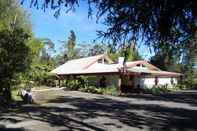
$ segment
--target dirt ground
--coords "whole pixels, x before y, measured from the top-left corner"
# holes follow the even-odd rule
[[[33,92],[33,94],[36,104],[28,105],[24,105],[19,108],[13,108],[6,111],[0,111],[0,131],[6,130],[17,131],[29,130],[32,131],[68,131],[72,130],[77,131],[79,130],[86,131],[134,131],[197,131],[197,91],[190,91],[180,92],[172,94],[168,94],[159,96],[145,95],[131,95],[128,97],[118,97],[85,93],[75,91],[54,90],[50,91]]]

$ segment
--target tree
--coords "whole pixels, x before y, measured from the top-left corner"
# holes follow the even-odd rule
[[[66,45],[65,45],[68,50],[74,50],[74,48],[76,44],[76,36],[74,31],[72,29],[70,32],[70,36],[68,37],[68,41]]]
[[[32,34],[31,31],[31,27],[27,18],[27,16],[25,13],[16,2],[17,1],[11,0],[1,0],[0,3],[0,64],[0,82],[1,86],[0,91],[0,95],[2,95],[3,93],[4,98],[9,102],[11,99],[11,87],[13,83],[12,82],[18,79],[17,75],[22,72],[26,71],[29,67],[31,60],[29,56],[30,56],[30,50],[28,46],[27,45],[28,41]]]
[[[69,36],[67,41],[65,40],[66,41],[61,41],[59,42],[63,43],[62,49],[64,50],[54,57],[54,60],[57,66],[62,64],[69,60],[81,57],[79,55],[79,51],[81,51],[77,48],[76,47],[76,36],[74,31],[72,30],[70,30],[70,36]]]
[[[22,8],[18,5],[16,0],[1,0],[0,3],[0,30],[12,29],[14,25],[16,28],[16,26],[22,28],[24,31],[29,33],[29,35],[32,35],[31,23],[30,22],[28,19],[28,17],[25,11],[21,9]]]
[[[64,57],[64,58],[68,60],[73,59],[78,57],[77,54],[78,56],[77,51],[75,48],[76,46],[76,36],[73,30],[70,31],[70,37],[69,35],[68,40],[66,44],[65,45],[66,53]]]
[[[92,47],[91,44],[88,52],[88,56],[92,56],[96,55],[103,54],[107,51],[107,47],[105,45],[101,44],[94,44]]]
[[[179,66],[180,60],[180,56],[181,54],[176,49],[172,47],[168,44],[162,44],[159,49],[155,50],[155,55],[151,57],[150,62],[154,65],[160,68],[161,69],[169,71],[176,71],[181,72],[181,66]],[[178,67],[180,68],[177,68]]]
[[[162,51],[161,52],[157,52],[154,56],[151,57],[150,62],[154,65],[163,70],[170,71],[181,72],[182,66],[180,62],[178,61],[178,57],[175,56],[177,55],[169,54],[167,53],[169,52]]]
[[[55,58],[58,58],[55,60],[59,60],[55,63],[59,63],[62,64],[66,62],[64,61],[69,61],[67,60],[78,58],[79,56],[78,52],[80,51],[76,48],[76,36],[74,31],[72,29],[70,32],[70,36],[68,37],[68,41],[59,41],[62,42],[64,44],[63,47],[64,48],[64,52]]]
[[[189,41],[190,43],[190,45],[184,49],[186,50],[183,51],[182,58],[182,62],[185,68],[184,70],[187,71],[185,70],[189,71],[189,70],[191,71],[195,69],[196,69],[197,63],[197,32],[195,36],[195,37]]]
[[[41,44],[42,42],[42,48],[40,52],[41,57],[40,55],[41,61],[42,62],[48,64],[50,63],[51,59],[52,59],[51,54],[55,52],[55,51],[54,47],[55,49],[55,44],[48,38],[43,38],[41,39],[40,40]]]
[[[46,38],[37,38],[31,37],[31,38],[28,43],[28,47],[30,48],[30,57],[32,62],[30,64],[30,68],[25,72],[20,74],[21,78],[21,81],[24,83],[28,83],[29,81],[33,81],[35,84],[40,85],[46,85],[51,86],[52,82],[51,78],[49,74],[50,71],[55,68],[55,62],[51,56],[54,51],[54,44],[50,39]]]
[[[193,37],[197,29],[196,23],[197,19],[197,4],[196,0],[134,0],[86,0],[90,6],[88,14],[90,15],[94,12],[92,12],[92,7],[95,6],[97,10],[97,15],[98,20],[102,17],[106,16],[104,22],[108,27],[106,31],[99,31],[99,36],[106,38],[110,38],[114,44],[122,44],[132,39],[133,36],[138,38],[142,37],[146,40],[146,44],[154,46],[156,48],[160,48],[160,44],[167,43],[171,46],[178,46],[192,37]],[[57,17],[60,13],[60,11],[64,5],[68,10],[74,10],[78,4],[79,0],[68,0],[64,1],[60,0],[55,1],[53,0],[44,0],[43,6],[42,6],[44,10],[51,5],[50,8],[56,10],[55,16]],[[41,1],[35,0],[31,1],[31,5],[38,6]]]
[[[133,37],[130,43],[125,45],[124,46],[122,50],[121,51],[122,56],[126,57],[125,58],[125,62],[128,61],[133,61],[142,59],[138,52],[137,48],[136,50],[137,41],[136,43],[136,39],[137,38]]]
[[[0,64],[1,62],[0,71],[0,82],[4,91],[4,93],[7,92],[5,97],[7,100],[11,100],[11,90],[10,86],[11,80],[15,78],[16,74],[22,72],[26,70],[29,65],[30,61],[29,57],[29,49],[26,44],[26,42],[28,39],[28,34],[21,29],[16,28],[16,29],[9,31],[11,30],[5,30],[0,32]]]
[[[125,61],[124,62],[130,61],[141,60],[142,58],[138,52],[137,47],[136,49],[137,42],[136,44],[136,40],[135,38],[131,38],[133,39],[128,43],[125,44],[121,47],[117,49],[113,47],[112,48],[109,44],[108,51],[108,53],[110,57],[114,60],[117,60],[120,56],[125,58]]]
[[[182,58],[182,66],[183,64],[182,72],[184,73],[185,77],[184,81],[182,83],[187,85],[188,88],[196,88],[197,86],[197,43],[196,45],[197,40],[196,37],[195,39],[191,39],[190,42],[191,42],[190,47],[188,47],[186,51],[184,51]]]

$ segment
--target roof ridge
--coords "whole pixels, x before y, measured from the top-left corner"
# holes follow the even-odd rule
[[[106,54],[100,54],[98,55],[91,56],[85,57],[84,57],[73,59],[72,60],[87,59],[88,58],[101,56]],[[70,59],[69,61],[71,61]]]
[[[101,54],[97,55],[91,56],[79,58],[69,60],[66,62],[73,61],[83,59],[93,58],[94,57],[104,56],[106,54]]]

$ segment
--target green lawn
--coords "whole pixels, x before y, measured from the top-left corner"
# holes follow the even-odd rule
[[[12,97],[14,101],[22,101],[21,97],[19,96],[18,95],[18,91],[19,90],[16,89],[12,90]]]
[[[14,101],[22,101],[21,97],[19,96],[18,95],[18,91],[21,89],[19,88],[14,88],[12,91],[12,97]],[[48,89],[51,87],[43,86],[36,86],[31,89],[37,90]]]

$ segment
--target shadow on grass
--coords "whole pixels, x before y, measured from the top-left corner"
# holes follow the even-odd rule
[[[66,130],[91,130],[102,131],[107,130],[107,127],[112,126],[121,130],[125,125],[130,127],[134,127],[140,129],[147,129],[151,131],[155,130],[164,131],[176,130],[185,131],[192,130],[197,131],[197,125],[196,123],[197,119],[197,110],[192,110],[181,108],[172,108],[166,107],[150,104],[134,104],[122,101],[118,101],[110,98],[103,97],[99,97],[87,99],[80,97],[74,97],[62,96],[55,99],[49,101],[49,104],[46,106],[32,105],[24,106],[20,108],[10,112],[1,113],[0,116],[14,116],[21,117],[25,120],[35,120],[48,123],[52,126],[64,126]],[[103,120],[97,121],[98,117],[117,121],[119,122],[107,121]],[[26,115],[20,115],[22,114],[28,114]]]

